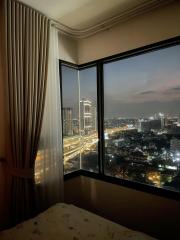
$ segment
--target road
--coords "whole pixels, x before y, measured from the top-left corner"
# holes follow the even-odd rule
[[[87,153],[95,150],[97,145],[98,139],[98,134],[96,133],[92,133],[94,134],[91,134],[83,136],[77,135],[79,136],[65,137],[63,141],[64,155],[64,164],[65,164],[70,160],[74,158],[80,154],[87,154]],[[106,134],[111,135],[115,133],[127,130],[127,127],[118,127],[120,128],[116,128],[106,129],[105,132]]]
[[[64,164],[65,169],[70,169],[74,167],[77,163],[77,159],[80,155],[81,154],[87,154],[94,151],[97,151],[98,136],[97,132],[91,134],[82,136],[79,135],[68,137],[63,138]],[[42,165],[43,167],[44,163],[43,158],[48,159],[49,149],[45,150],[44,149],[38,151],[36,159],[35,173],[35,177],[36,183],[40,183],[42,180],[44,175],[44,171]],[[116,128],[106,129],[105,132],[109,136],[115,133],[127,130],[127,127],[123,127],[119,128]],[[48,174],[49,170],[49,167],[47,166],[45,170]]]

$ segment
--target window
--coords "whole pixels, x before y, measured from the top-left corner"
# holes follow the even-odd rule
[[[92,67],[80,70],[75,69],[71,67],[65,66],[64,65],[61,67],[62,79],[62,101],[63,105],[62,109],[63,121],[63,141],[64,163],[64,169],[65,173],[68,173],[77,170],[81,168],[89,171],[98,172],[98,142],[97,119],[97,88],[96,67]]]
[[[109,63],[104,65],[104,118],[105,140],[105,174],[120,178],[126,179],[152,185],[159,187],[180,191],[180,177],[179,173],[180,161],[180,70],[180,45],[170,47],[132,57]]]
[[[62,82],[63,108],[64,159],[65,173],[80,169],[97,173],[104,179],[120,179],[133,185],[142,186],[148,189],[155,189],[159,188],[173,192],[180,192],[180,82],[180,51],[179,38],[163,41],[163,42],[111,57],[99,60],[97,62],[76,66],[75,69],[64,65],[68,64],[61,62]]]
[[[91,68],[86,68],[79,71],[80,87],[80,121],[81,143],[82,149],[81,154],[81,168],[87,170],[95,172],[98,172],[98,143],[97,110],[97,74],[96,67],[89,67]]]
[[[64,164],[64,172],[67,173],[77,170],[80,168],[80,151],[81,145],[80,141],[79,120],[79,84],[78,79],[77,70],[67,66],[62,66],[61,70],[62,76],[62,103],[63,105],[62,110],[63,122],[62,120],[63,126],[63,142]]]

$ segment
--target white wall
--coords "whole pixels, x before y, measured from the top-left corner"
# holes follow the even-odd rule
[[[170,38],[180,35],[180,1],[175,1],[175,2],[163,7],[158,8],[147,13],[133,18],[110,29],[99,33],[95,35],[85,39],[78,40],[78,63],[80,64],[105,57],[109,56],[139,47]]]
[[[66,35],[62,34],[64,33],[59,33],[59,57],[62,61],[63,60],[73,63],[77,63],[78,61],[78,52],[77,41],[71,38]]]

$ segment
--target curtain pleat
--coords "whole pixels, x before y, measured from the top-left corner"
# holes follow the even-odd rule
[[[5,86],[6,72],[5,74],[6,64],[5,58],[6,52],[5,47],[6,43],[5,24],[5,1],[1,0],[3,1],[0,1],[0,114],[1,112],[0,121],[0,137],[1,135],[0,142],[0,231],[6,227],[7,219],[7,214],[5,206],[6,206],[6,202],[7,202],[5,198],[6,196],[6,186],[4,166],[4,161],[1,162],[1,160],[4,160],[5,156],[5,140],[6,130],[5,132],[6,126],[6,111],[5,90]]]
[[[44,114],[41,132],[39,148],[37,157],[36,162],[35,175],[36,173],[36,186],[38,207],[39,211],[41,211],[58,202],[63,201],[63,162],[62,145],[61,110],[60,84],[59,73],[59,64],[58,55],[59,51],[58,46],[58,31],[51,26],[50,37],[49,59],[48,70],[48,76],[45,106]]]
[[[10,203],[10,216],[13,224],[21,221],[34,215],[36,211],[34,171],[34,170],[40,135],[44,110],[46,91],[48,67],[49,42],[50,20],[46,17],[19,2],[11,0],[7,0],[7,12],[6,16],[7,36],[7,81],[8,93],[7,97],[8,103],[8,119],[9,141],[7,163],[7,170],[9,173],[9,177],[8,186]]]

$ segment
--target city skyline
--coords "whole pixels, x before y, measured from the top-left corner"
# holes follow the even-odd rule
[[[70,68],[65,66],[62,67],[63,71],[63,85],[62,83],[63,89],[63,106],[65,107],[69,107],[73,109],[73,118],[78,118],[79,116],[79,104],[82,99],[85,98],[89,99],[96,103],[97,101],[97,93],[96,72],[96,67],[89,68],[87,69],[82,70],[79,74],[80,78],[78,81],[78,71],[75,69]]]
[[[105,117],[110,117],[114,116],[121,117],[148,117],[158,112],[163,112],[170,115],[179,114],[180,94],[180,61],[179,63],[180,55],[180,45],[170,47],[136,56],[110,63],[104,65],[104,71],[105,113]]]
[[[110,63],[104,64],[104,96],[105,118],[123,117],[128,118],[135,118],[148,117],[158,112],[163,112],[166,114],[180,116],[180,111],[179,107],[180,103],[180,64],[179,60],[180,56],[180,46],[177,45],[136,56]],[[79,75],[80,77],[80,87],[78,84],[78,75],[77,70],[66,67],[63,67],[64,78],[68,79],[68,81],[64,81],[63,88],[65,107],[72,107],[75,113],[73,113],[76,119],[78,116],[78,109],[80,100],[83,96],[96,101],[97,94],[96,73],[96,68],[93,67],[80,71]]]
[[[103,163],[105,175],[137,182],[164,188],[175,191],[180,191],[180,112],[179,108],[180,104],[180,62],[178,61],[180,57],[180,46],[175,46],[105,64],[104,65],[104,137],[103,141],[104,147]],[[97,127],[97,81],[96,67],[91,67],[79,71],[66,67],[62,67],[63,117],[63,137],[64,169],[66,173],[81,169],[87,170],[93,172],[99,172],[98,158],[99,154],[99,143]]]

